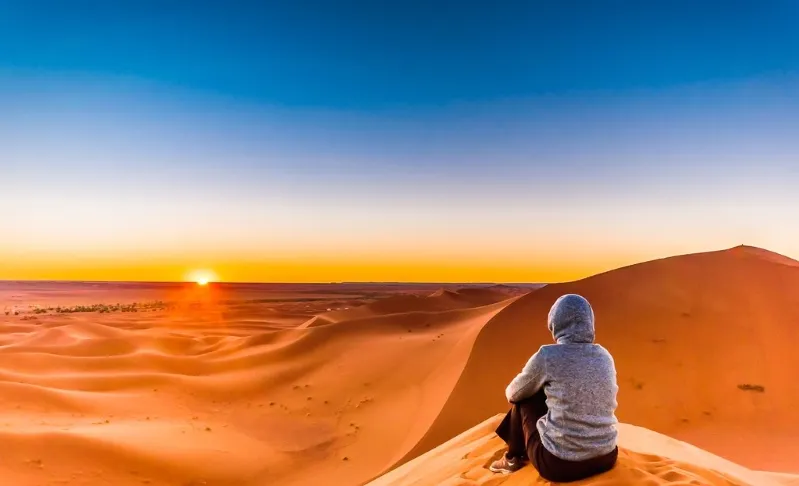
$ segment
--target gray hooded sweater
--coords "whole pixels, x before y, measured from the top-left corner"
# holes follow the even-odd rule
[[[613,358],[605,348],[594,343],[594,313],[588,301],[579,295],[569,294],[559,298],[549,312],[548,326],[557,344],[542,346],[529,360],[521,372],[511,382],[506,389],[506,397],[509,402],[518,402],[530,397],[543,388],[547,398],[548,413],[537,421],[537,426],[543,446],[554,455],[564,460],[577,461],[593,458],[609,453],[616,447],[617,434],[615,413],[618,389]]]

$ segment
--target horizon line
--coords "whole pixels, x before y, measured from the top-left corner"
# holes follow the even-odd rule
[[[562,282],[509,282],[487,281],[334,281],[322,282],[318,281],[286,282],[244,281],[210,281],[209,284],[237,285],[342,285],[361,284],[384,285],[499,285],[514,286],[543,285]],[[147,280],[77,280],[55,279],[0,279],[0,283],[55,283],[122,284],[126,283],[139,284],[197,284],[193,281]]]
[[[315,281],[289,282],[239,281],[209,281],[208,284],[241,285],[351,285],[355,284],[366,285],[496,285],[518,286],[545,285],[578,281],[612,271],[649,262],[682,256],[713,253],[730,251],[741,248],[749,248],[761,250],[791,259],[787,255],[759,246],[743,243],[718,249],[705,250],[669,255],[638,261],[570,280],[543,282],[512,282],[490,281],[358,281],[329,281],[325,282]],[[0,278],[0,283],[71,283],[122,284],[126,283],[135,284],[196,284],[196,282],[188,280],[141,280],[75,280],[53,279],[8,279]]]

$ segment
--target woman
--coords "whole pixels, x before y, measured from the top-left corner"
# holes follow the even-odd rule
[[[618,389],[613,358],[606,349],[594,342],[594,313],[588,301],[579,295],[569,294],[559,298],[549,312],[548,327],[557,344],[542,346],[529,360],[522,370],[506,388],[506,398],[513,405],[496,432],[508,445],[508,452],[489,467],[492,472],[509,473],[520,470],[528,459],[544,479],[559,482],[569,482],[583,479],[610,470],[616,463],[618,452],[615,410]]]

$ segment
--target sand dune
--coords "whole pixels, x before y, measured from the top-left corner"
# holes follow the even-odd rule
[[[383,316],[391,314],[407,314],[413,312],[436,312],[477,307],[495,303],[509,298],[508,294],[504,292],[487,288],[473,288],[460,290],[440,289],[428,295],[418,295],[412,294],[398,295],[378,300],[372,303],[348,309],[328,312],[318,316],[328,322],[340,322],[373,317],[379,315]]]
[[[202,484],[225,485],[306,484],[321,476],[330,484],[360,484],[394,464],[424,433],[447,398],[469,354],[471,343],[481,327],[513,300],[498,302],[494,293],[477,292],[467,297],[479,305],[430,306],[428,297],[387,296],[388,303],[411,299],[423,303],[415,310],[382,314],[367,311],[336,325],[286,327],[280,320],[288,314],[305,322],[328,311],[330,300],[221,304],[218,296],[194,306],[144,313],[23,314],[0,317],[0,405],[5,420],[0,421],[0,440],[15,453],[0,456],[0,478],[16,485],[75,484]],[[341,306],[356,308],[362,300],[335,297]],[[450,302],[468,298],[449,291],[441,295]]]
[[[799,268],[788,259],[762,250],[741,247],[725,251],[676,257],[631,266],[572,283],[550,285],[520,298],[497,315],[481,330],[462,375],[440,417],[410,457],[436,446],[454,434],[505,408],[503,388],[538,345],[552,341],[544,324],[549,307],[559,294],[574,292],[586,296],[596,308],[598,340],[613,353],[618,368],[620,389],[619,419],[685,440],[752,468],[799,472],[799,387],[795,386],[794,370],[799,368],[799,353],[794,352],[799,342],[799,294]]]
[[[799,483],[799,476],[775,474],[753,471],[692,446],[642,428],[620,423],[619,428],[620,455],[618,463],[614,469],[602,475],[572,484],[581,486],[693,484],[724,486],[787,486]],[[493,432],[503,416],[498,415],[465,432],[436,448],[371,482],[367,486],[474,486],[491,485],[518,486],[536,484],[552,484],[539,477],[534,468],[529,465],[519,472],[505,476],[491,473],[487,466],[504,452],[504,444]]]
[[[710,452],[678,456],[688,446],[662,450],[662,444],[680,444],[646,431],[656,450],[635,449],[627,432],[626,473],[662,482],[689,483],[694,476],[715,485],[734,470],[694,460],[716,454],[753,470],[799,472],[799,393],[793,374],[799,367],[799,293],[799,268],[793,260],[761,250],[743,247],[721,252],[683,256],[640,264],[566,284],[554,284],[523,294],[519,289],[412,286],[311,286],[307,288],[245,287],[169,289],[179,304],[140,312],[71,313],[16,311],[0,316],[0,439],[9,452],[0,455],[0,480],[18,486],[60,484],[269,485],[362,484],[404,464],[506,409],[503,388],[537,346],[552,341],[545,327],[546,312],[557,296],[570,291],[587,296],[596,308],[599,340],[616,356],[620,385],[619,419],[696,445]],[[21,307],[25,292],[36,296],[37,306],[51,299],[62,306],[81,291],[24,286],[23,292],[6,283],[1,293]],[[91,288],[109,302],[127,302],[144,294],[158,296],[158,288],[121,289]],[[443,484],[500,484],[476,469],[474,478],[443,477]],[[499,445],[483,436],[478,457],[493,454]],[[468,475],[473,465],[456,462],[443,469]],[[756,476],[787,485],[794,476]],[[750,484],[738,469],[736,480]]]

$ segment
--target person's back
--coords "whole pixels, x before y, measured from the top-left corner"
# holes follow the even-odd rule
[[[611,355],[600,345],[583,343],[567,343],[544,346],[539,351],[546,364],[548,380],[544,388],[547,399],[548,413],[539,420],[537,425],[544,447],[555,455],[566,460],[578,461],[606,454],[615,448],[617,435],[615,414],[617,386],[614,364]]]
[[[615,410],[618,389],[614,361],[607,350],[594,342],[594,313],[588,301],[579,295],[569,294],[557,299],[548,316],[548,326],[557,344],[543,346],[531,357],[522,370],[506,388],[506,398],[513,406],[497,429],[497,433],[509,446],[508,452],[488,468],[495,472],[511,473],[521,468],[526,460],[531,461],[545,479],[562,482],[579,480],[612,469],[618,454]]]
[[[571,294],[559,298],[551,309],[548,320],[548,326],[557,344],[543,346],[528,362],[524,369],[506,388],[506,398],[512,403],[533,395],[543,386],[546,396],[547,414],[539,419],[537,426],[544,447],[556,456],[566,460],[579,461],[606,454],[615,448],[617,436],[615,410],[617,406],[617,387],[615,364],[609,352],[602,346],[593,342],[595,337],[593,312],[587,301],[579,296]]]

